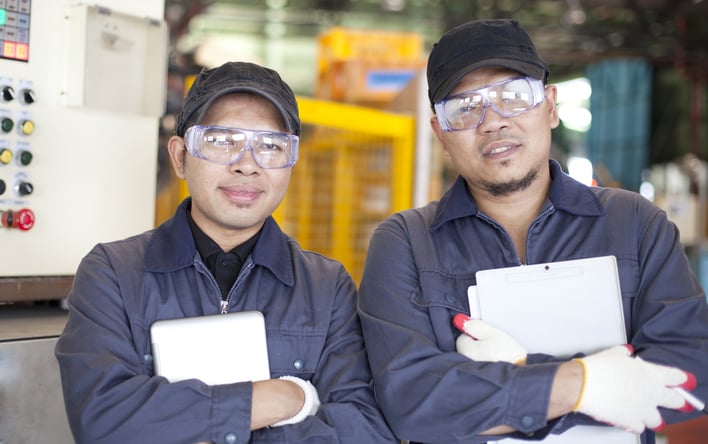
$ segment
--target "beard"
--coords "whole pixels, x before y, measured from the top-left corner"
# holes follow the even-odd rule
[[[497,183],[487,182],[481,182],[480,184],[481,188],[485,189],[488,193],[495,197],[500,197],[507,196],[526,189],[532,184],[538,175],[538,170],[534,168],[529,171],[525,176],[520,179]]]

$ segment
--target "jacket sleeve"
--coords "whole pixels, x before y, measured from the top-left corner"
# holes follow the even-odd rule
[[[610,253],[617,256],[624,303],[624,311],[628,340],[638,356],[649,362],[676,367],[695,374],[698,384],[692,393],[702,399],[708,399],[708,307],[705,293],[698,282],[689,262],[676,225],[667,219],[666,214],[641,197],[632,195],[632,200],[606,198],[603,203],[608,207],[608,214],[615,218],[606,224],[608,232],[602,233],[616,246]],[[688,420],[704,414],[698,412],[682,412],[677,410],[660,408],[661,417],[668,424]],[[584,415],[568,415],[557,430],[561,431],[578,424],[593,424],[592,420]],[[642,435],[642,443],[647,440],[651,432]]]
[[[551,384],[559,363],[547,362],[519,367],[504,363],[484,363],[471,361],[455,351],[452,317],[456,308],[450,291],[451,277],[441,275],[434,265],[421,266],[413,257],[435,254],[425,250],[427,232],[426,223],[404,218],[397,215],[382,223],[375,231],[370,242],[360,290],[359,311],[375,384],[376,396],[389,423],[399,438],[414,441],[439,442],[485,442],[494,438],[479,436],[480,432],[497,425],[506,424],[537,439],[548,433],[546,417]]]
[[[131,327],[121,296],[121,285],[109,258],[102,246],[97,246],[82,261],[77,270],[69,299],[69,318],[55,350],[59,365],[68,420],[77,443],[193,443],[203,441],[245,443],[250,437],[250,415],[252,387],[251,382],[217,386],[209,386],[196,380],[168,383],[164,378],[152,376],[151,355],[141,355],[134,343]]]
[[[261,442],[316,443],[347,443],[351,444],[370,443],[398,443],[391,431],[377,405],[372,388],[372,380],[362,336],[360,323],[356,310],[356,287],[351,277],[339,264],[334,297],[330,298],[330,305],[326,308],[331,310],[330,322],[320,358],[311,381],[316,388],[322,404],[316,414],[299,423],[282,427],[262,429],[254,432],[255,441]]]
[[[630,311],[630,341],[640,357],[648,361],[676,367],[694,373],[699,384],[693,393],[701,399],[708,399],[708,310],[705,293],[696,279],[681,243],[677,227],[667,219],[664,211],[654,211],[653,215],[646,217],[647,223],[646,229],[640,230],[640,246],[637,260],[639,280],[636,284]],[[669,409],[662,409],[661,414],[666,423],[682,421],[698,416],[699,412],[689,414]]]

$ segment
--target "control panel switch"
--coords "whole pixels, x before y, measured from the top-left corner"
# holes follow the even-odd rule
[[[8,117],[3,117],[0,121],[0,129],[5,133],[10,133],[14,127],[14,123],[12,119]]]
[[[3,101],[8,102],[9,102],[15,99],[16,95],[14,88],[12,86],[6,85],[0,90],[0,97],[1,95]]]
[[[27,208],[24,208],[17,211],[10,210],[0,211],[0,224],[7,228],[16,228],[22,231],[30,230],[34,226],[35,220],[35,215],[33,211]]]
[[[18,158],[17,156],[18,161],[21,166],[27,166],[32,162],[33,156],[32,152],[31,152],[27,150],[20,150],[17,154]]]
[[[19,130],[22,135],[26,135],[26,136],[30,135],[34,132],[35,128],[35,125],[33,121],[28,119],[26,119],[19,122]]]
[[[35,94],[33,90],[31,89],[22,89],[20,95],[20,99],[23,104],[28,105],[33,104],[36,100]]]
[[[3,148],[4,149],[0,149],[0,164],[5,164],[5,165],[9,164],[12,160],[13,156],[13,152],[9,149]]]
[[[31,194],[34,190],[33,186],[31,183],[23,181],[19,181],[15,186],[17,193],[21,196],[26,196]]]

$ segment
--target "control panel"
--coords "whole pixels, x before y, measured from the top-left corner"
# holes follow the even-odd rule
[[[0,0],[0,250],[0,290],[3,278],[72,276],[81,259],[96,243],[119,239],[152,228],[154,215],[159,119],[164,109],[167,38],[163,1],[104,0],[98,6],[66,0]]]
[[[31,166],[34,155],[31,138],[35,128],[32,106],[37,100],[32,79],[15,78],[0,75],[0,227],[25,231],[30,230],[34,225],[35,215],[30,207],[14,209],[14,207],[32,206],[27,198],[32,195],[34,189],[31,176]],[[0,26],[2,30],[0,45],[0,58],[22,62],[29,62],[31,10],[31,0],[0,1]]]

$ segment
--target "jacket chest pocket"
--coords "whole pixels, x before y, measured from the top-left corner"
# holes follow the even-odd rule
[[[455,351],[455,339],[461,334],[454,327],[452,321],[453,316],[458,313],[469,313],[469,306],[467,298],[467,288],[474,283],[469,275],[446,275],[435,272],[421,273],[420,288],[410,296],[411,305],[427,313],[432,327],[435,342],[442,351]]]
[[[296,376],[302,379],[309,380],[316,371],[325,342],[326,332],[308,331],[310,332],[279,330],[268,330],[268,347],[269,363],[271,371],[271,377],[275,378],[286,375]]]

